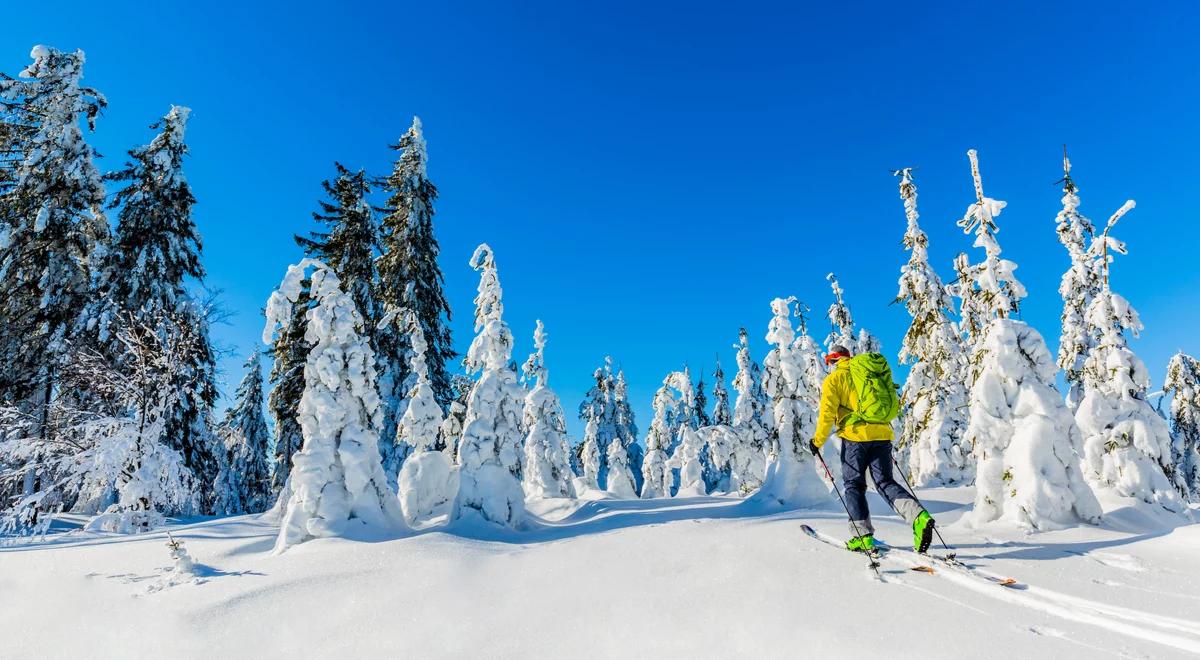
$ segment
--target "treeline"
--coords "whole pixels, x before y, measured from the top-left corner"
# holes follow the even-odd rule
[[[32,63],[16,76],[0,76],[0,283],[0,362],[0,532],[43,531],[58,511],[99,514],[93,526],[106,529],[139,529],[155,524],[162,514],[226,514],[266,510],[283,487],[303,438],[296,414],[303,391],[303,366],[312,347],[304,332],[283,334],[272,344],[269,397],[258,352],[250,356],[232,408],[216,420],[215,351],[208,333],[216,311],[215,297],[205,291],[200,238],[191,213],[196,200],[184,174],[188,108],[174,106],[154,125],[151,143],[130,150],[128,162],[116,172],[100,173],[97,154],[85,139],[108,103],[99,91],[83,84],[84,54],[36,46]],[[380,376],[381,429],[393,438],[407,391],[416,378],[407,367],[412,349],[406,336],[379,322],[386,306],[410,309],[429,338],[425,353],[433,395],[439,406],[449,406],[454,395],[448,365],[454,358],[432,224],[436,189],[425,176],[425,150],[418,120],[394,147],[398,155],[392,175],[377,180],[337,164],[313,219],[324,229],[295,239],[305,252],[337,268],[368,325]],[[387,442],[383,453],[393,480],[405,451]],[[367,199],[375,190],[386,196],[377,208]],[[274,437],[263,411],[274,417]]]
[[[622,372],[606,358],[577,412],[586,429],[578,444],[567,438],[564,406],[550,385],[545,327],[536,323],[533,354],[517,366],[494,252],[481,244],[468,263],[479,273],[473,338],[457,375],[433,223],[437,191],[426,170],[427,149],[419,119],[399,139],[392,173],[380,179],[337,163],[313,218],[319,229],[295,239],[305,258],[292,266],[266,306],[264,341],[272,363],[265,381],[259,352],[250,355],[232,407],[215,421],[214,350],[207,334],[213,302],[202,294],[201,242],[190,213],[195,200],[183,174],[187,109],[174,106],[153,128],[159,133],[118,171],[102,176],[84,136],[106,105],[102,94],[81,84],[83,55],[36,47],[28,69],[0,82],[0,282],[0,355],[9,366],[0,377],[0,489],[4,532],[44,530],[58,511],[95,514],[94,529],[145,530],[169,514],[262,512],[274,505],[281,524],[278,549],[365,523],[405,528],[474,518],[517,528],[529,523],[525,505],[530,498],[667,497],[725,493],[747,497],[767,508],[827,502],[837,469],[837,441],[825,445],[833,476],[820,471],[806,447],[816,432],[825,353],[838,344],[858,353],[882,350],[874,335],[856,326],[838,280],[830,273],[829,335],[814,339],[809,307],[794,297],[773,299],[765,337],[772,349],[760,362],[751,355],[747,330],[738,334],[732,382],[718,362],[712,372],[711,405],[703,376],[684,368],[662,379],[646,434],[640,437]],[[1112,231],[1135,204],[1127,202],[1099,229],[1081,213],[1078,190],[1066,158],[1057,231],[1071,264],[1062,279],[1063,316],[1057,357],[1036,330],[1015,317],[1026,292],[997,241],[997,219],[1007,204],[985,195],[977,155],[968,152],[974,196],[958,225],[972,238],[977,257],[958,255],[948,284],[929,262],[911,168],[896,171],[907,230],[897,298],[913,316],[898,357],[912,366],[902,390],[897,452],[915,484],[975,484],[978,521],[1002,519],[1030,529],[1099,521],[1112,502],[1141,502],[1178,513],[1200,492],[1200,363],[1183,353],[1172,358],[1163,388],[1171,403],[1165,414],[1151,404],[1149,374],[1127,341],[1142,328],[1135,310],[1109,284],[1115,256],[1126,252]],[[1055,386],[1061,370],[1069,386],[1065,397]]]

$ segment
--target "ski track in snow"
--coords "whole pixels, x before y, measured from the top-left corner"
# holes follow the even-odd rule
[[[846,522],[835,504],[820,509],[779,511],[729,497],[533,503],[545,516],[518,533],[487,527],[429,528],[403,538],[330,539],[305,543],[276,558],[268,554],[278,527],[263,517],[235,517],[171,525],[198,561],[199,578],[147,593],[146,582],[163,579],[165,532],[135,536],[67,532],[0,550],[0,585],[23,609],[0,609],[0,658],[81,657],[80,653],[132,658],[161,653],[182,657],[305,657],[355,653],[370,657],[387,650],[416,657],[547,657],[568,648],[575,657],[614,658],[633,639],[643,639],[645,654],[665,659],[709,654],[778,658],[838,656],[851,652],[913,657],[911,647],[895,645],[912,625],[924,626],[944,642],[921,653],[922,658],[961,658],[977,635],[987,634],[993,645],[976,648],[973,657],[1173,657],[1200,652],[1200,598],[1186,592],[1197,583],[1194,560],[1200,545],[1193,529],[1160,544],[1167,533],[1083,528],[1028,536],[991,528],[984,534],[954,522],[971,498],[969,489],[940,489],[928,498],[948,542],[961,544],[960,558],[971,568],[954,568],[898,547],[882,556],[880,585],[862,559],[839,549]],[[60,635],[64,601],[89,612],[104,611],[99,621],[142,620],[143,639],[127,642],[118,629],[97,629],[88,635]],[[885,611],[904,613],[865,639],[854,632],[853,619],[839,620],[845,607],[873,600]],[[315,608],[342,618],[293,621],[287,634],[264,626],[296,608]],[[880,538],[902,541],[911,534],[897,516],[875,514]],[[837,548],[815,541],[798,529],[808,523]],[[987,575],[1017,578],[1018,589],[997,585]],[[661,614],[653,623],[637,613],[647,608]],[[932,565],[933,576],[908,570],[917,565]],[[338,640],[347,624],[360,637]],[[883,511],[883,503],[871,494],[872,510]],[[555,633],[538,627],[554,620]]]
[[[986,579],[1010,577],[973,567],[969,568],[954,567],[900,548],[891,548],[881,556],[882,564],[901,563],[911,567],[932,566],[936,572],[961,586],[994,599],[1014,604],[1065,619],[1096,626],[1137,639],[1153,642],[1200,655],[1200,623],[1159,614],[1153,614],[1078,597],[1022,582],[1018,577],[1018,589],[1003,586]],[[1087,557],[1104,565],[1126,571],[1146,572],[1145,566],[1136,558],[1120,554],[1071,552],[1070,554]],[[826,541],[836,544],[836,540],[825,534],[820,534]],[[1055,637],[1066,636],[1060,631],[1056,631]],[[1030,628],[1039,634],[1046,633]]]

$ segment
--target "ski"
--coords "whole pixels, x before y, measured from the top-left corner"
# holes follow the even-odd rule
[[[880,582],[884,582],[880,569],[880,560],[883,556],[883,552],[877,549],[876,551],[869,553],[857,553],[865,556],[868,560],[868,568],[873,571],[875,576]],[[844,546],[825,537],[807,524],[802,524],[801,529],[807,535],[823,543],[854,553]]]
[[[926,556],[934,560],[955,568],[1003,587],[1016,588],[1024,587],[1015,578],[996,576],[978,570],[964,563],[953,556],[936,555],[928,554]]]
[[[889,550],[895,550],[901,553],[910,554],[937,562],[971,576],[982,579],[1000,586],[1015,589],[1021,589],[1025,586],[1015,578],[992,575],[975,568],[961,561],[953,554],[947,554],[917,553],[917,551],[881,544]],[[922,570],[916,568],[912,570]]]

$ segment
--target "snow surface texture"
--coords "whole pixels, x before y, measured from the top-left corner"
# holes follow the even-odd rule
[[[387,485],[378,448],[381,414],[376,386],[375,357],[362,333],[363,322],[352,299],[342,290],[334,272],[319,261],[306,259],[290,268],[280,287],[268,300],[264,343],[270,343],[277,325],[286,331],[306,271],[312,267],[311,294],[316,305],[306,313],[306,339],[312,346],[304,369],[305,387],[297,413],[305,441],[301,452],[295,456],[291,477],[291,494],[283,512],[276,553],[312,538],[345,535],[352,521],[385,530],[403,526],[401,508]]]
[[[259,515],[172,523],[167,528],[193,559],[194,577],[148,594],[175,566],[162,531],[126,537],[59,528],[45,541],[0,549],[0,657],[16,660],[52,658],[301,658],[366,657],[455,658],[626,658],[634,655],[657,658],[921,658],[925,660],[1010,660],[1014,658],[1188,658],[1200,653],[1200,581],[1194,562],[1200,550],[1200,526],[1158,521],[1130,509],[1110,516],[1106,525],[1031,534],[1000,526],[979,533],[961,523],[975,496],[969,487],[922,489],[945,537],[976,570],[1018,578],[1021,587],[1011,590],[937,566],[934,576],[911,572],[899,558],[884,563],[882,584],[873,580],[860,557],[810,539],[798,531],[801,523],[841,539],[845,518],[836,501],[816,509],[765,514],[740,506],[741,498],[530,502],[545,525],[517,534],[490,525],[464,537],[433,531],[398,537],[316,539],[281,555],[269,554],[279,527]],[[873,493],[869,496],[879,537],[901,547],[912,534]]]

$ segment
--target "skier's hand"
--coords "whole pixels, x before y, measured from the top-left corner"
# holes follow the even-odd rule
[[[808,444],[808,448],[811,453],[814,457],[819,454],[820,450],[815,441],[816,440],[810,440]]]

